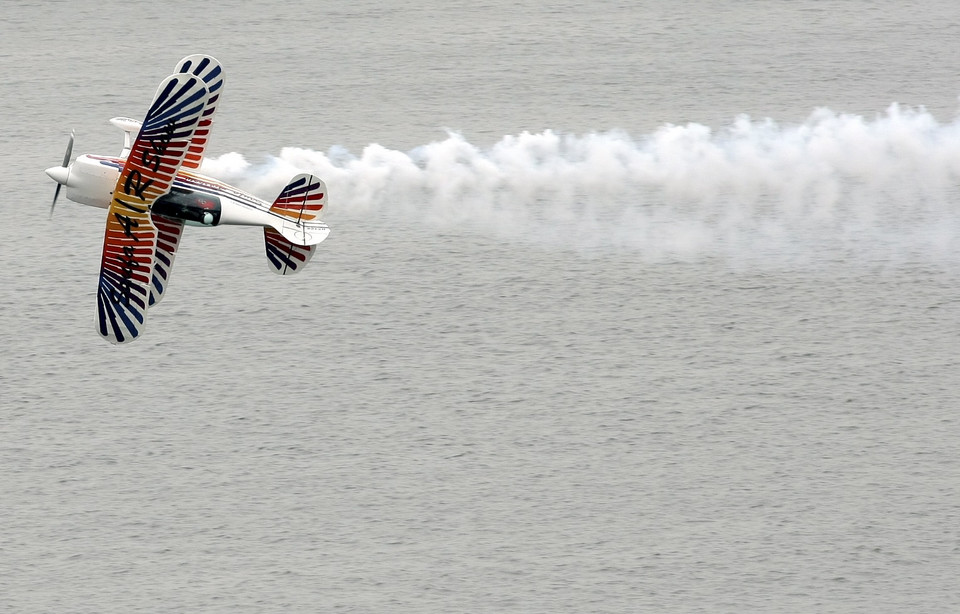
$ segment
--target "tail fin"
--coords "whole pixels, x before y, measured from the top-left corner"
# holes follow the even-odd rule
[[[322,242],[329,233],[329,227],[319,219],[319,215],[326,205],[326,186],[322,180],[308,174],[300,174],[293,178],[284,189],[271,207],[270,212],[276,216],[273,228],[290,243],[299,246],[310,246]]]
[[[316,245],[305,246],[295,245],[286,239],[275,229],[264,227],[264,236],[267,258],[271,270],[280,275],[287,275],[296,273],[303,269],[309,261],[316,250]]]
[[[292,178],[273,204],[270,210],[276,217],[272,228],[264,227],[264,234],[266,253],[271,270],[284,276],[298,272],[304,268],[316,250],[316,245],[324,240],[329,233],[329,227],[319,219],[319,215],[326,205],[326,187],[323,181],[309,174],[301,174]]]
[[[310,221],[316,219],[326,203],[326,186],[322,180],[308,174],[301,174],[291,179],[274,203],[270,211],[296,221]]]

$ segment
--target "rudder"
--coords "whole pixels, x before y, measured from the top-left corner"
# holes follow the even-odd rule
[[[274,216],[271,225],[280,236],[293,245],[303,247],[315,245],[323,241],[329,233],[329,227],[318,218],[321,212],[325,207],[327,198],[325,182],[311,174],[300,174],[291,179],[272,205],[269,211]]]
[[[299,223],[317,219],[326,203],[326,186],[322,180],[310,174],[300,174],[289,181],[287,185],[275,201],[269,211]]]

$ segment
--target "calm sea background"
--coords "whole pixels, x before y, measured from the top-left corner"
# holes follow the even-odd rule
[[[6,2],[0,24],[0,214],[0,612],[471,612],[938,613],[960,611],[960,338],[960,119],[960,7],[954,1],[774,0],[665,2],[220,2]],[[285,279],[268,272],[259,231],[244,228],[188,229],[168,294],[135,344],[116,348],[99,339],[93,323],[104,213],[61,199],[52,223],[45,219],[55,186],[42,171],[60,161],[71,128],[78,132],[74,153],[118,153],[123,140],[108,118],[143,115],[157,85],[183,55],[210,52],[226,67],[226,84],[205,169],[270,200],[296,171],[314,171],[328,180],[331,234],[304,273]]]

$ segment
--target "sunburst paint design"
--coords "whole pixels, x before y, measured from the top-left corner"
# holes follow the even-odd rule
[[[210,133],[224,83],[224,72],[218,61],[213,57],[202,54],[195,54],[183,58],[178,64],[174,73],[191,74],[202,79],[207,89],[207,98],[201,119],[197,127],[182,165],[183,169],[199,169],[208,143]]]
[[[305,246],[296,245],[287,240],[278,232],[272,228],[264,227],[264,235],[266,254],[270,268],[274,272],[281,275],[289,275],[301,271],[309,261],[316,250],[317,245]]]
[[[136,339],[142,332],[147,311],[157,237],[157,230],[151,220],[149,209],[154,201],[169,190],[188,150],[191,139],[201,119],[208,95],[203,79],[183,73],[169,76],[161,83],[118,179],[107,217],[98,293],[98,332],[114,344]]]
[[[310,174],[300,174],[293,178],[284,189],[271,207],[270,211],[297,222],[313,220],[317,218],[326,203],[326,186],[322,180]]]

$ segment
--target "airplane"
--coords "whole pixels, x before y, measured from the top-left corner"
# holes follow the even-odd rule
[[[109,121],[124,131],[124,145],[119,157],[83,154],[70,163],[75,135],[71,133],[62,164],[45,170],[57,185],[50,211],[51,219],[62,187],[67,199],[85,205],[108,209],[97,296],[97,330],[102,337],[116,345],[140,338],[148,310],[164,297],[184,226],[207,227],[229,225],[262,226],[269,269],[282,276],[302,271],[331,229],[318,218],[327,205],[327,187],[321,179],[306,173],[293,177],[271,203],[199,172],[224,82],[224,72],[218,60],[206,54],[192,54],[179,61],[173,74],[162,80],[143,121],[117,116]]]

